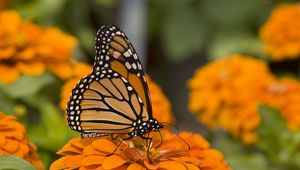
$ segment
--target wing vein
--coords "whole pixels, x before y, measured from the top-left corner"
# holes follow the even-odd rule
[[[81,122],[85,122],[100,123],[107,124],[122,125],[127,125],[131,126],[131,124],[130,124],[119,122],[112,121],[108,120],[81,120]]]
[[[104,101],[102,102],[105,102],[106,106],[107,106],[111,109],[106,109],[95,107],[88,108],[82,109],[83,111],[90,110],[103,111],[110,112],[114,114],[116,114],[133,122],[134,120],[128,116],[114,109]]]

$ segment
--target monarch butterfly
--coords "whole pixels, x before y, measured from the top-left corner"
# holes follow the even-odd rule
[[[82,138],[91,137],[98,137],[110,135],[126,135],[121,140],[126,140],[136,136],[151,140],[151,138],[144,136],[152,131],[159,131],[164,127],[152,115],[152,109],[148,87],[144,71],[137,55],[131,43],[124,33],[120,29],[115,26],[102,26],[97,33],[95,40],[96,42],[96,52],[94,65],[92,73],[81,79],[72,91],[72,94],[67,105],[67,121],[70,128],[81,133]]]

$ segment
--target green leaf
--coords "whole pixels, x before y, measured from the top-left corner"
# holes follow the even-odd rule
[[[29,100],[28,98],[29,103],[30,103],[39,109],[41,117],[41,123],[33,125],[28,127],[28,132],[30,139],[34,142],[40,147],[47,150],[56,151],[65,143],[70,139],[74,137],[79,135],[74,132],[72,132],[65,121],[64,117],[60,110],[51,103],[48,102],[48,101],[41,97],[35,97],[35,99],[30,98]]]
[[[282,116],[282,113],[277,110],[266,105],[261,105],[259,108],[260,118],[261,116],[261,121],[260,125],[258,129],[258,137],[259,139],[257,144],[260,150],[266,154],[271,161],[279,166],[295,166],[290,162],[298,151],[299,146],[297,143],[297,136],[288,130],[285,122]]]
[[[5,94],[1,91],[0,92],[0,111],[4,112],[6,114],[14,114],[15,112],[15,100],[14,100]]]
[[[259,110],[261,121],[259,129],[259,131],[263,130],[267,130],[261,132],[267,132],[272,134],[276,133],[274,134],[282,133],[287,130],[287,127],[285,121],[282,116],[282,113],[279,111],[269,106],[265,105],[260,105],[259,108]],[[263,134],[261,135],[266,135],[264,134]]]
[[[0,169],[3,170],[36,170],[30,163],[16,156],[0,156]]]
[[[221,135],[223,136],[215,136],[213,143],[213,147],[217,148],[219,150],[224,154],[225,158],[229,163],[232,168],[238,170],[251,170],[255,169],[262,170],[270,170],[270,168],[268,164],[266,157],[265,159],[263,154],[259,153],[253,153],[247,148],[238,140],[234,140],[232,137]]]
[[[37,77],[35,77],[21,76],[19,80],[13,84],[9,85],[0,84],[0,88],[8,95],[11,97],[16,98],[18,98],[33,95],[39,92],[39,90],[47,84],[51,82],[53,79],[52,75],[51,75],[47,73],[41,76]]]
[[[256,36],[257,35],[252,35],[248,32],[244,31],[246,32],[239,32],[241,33],[233,32],[225,33],[217,34],[215,38],[212,42],[208,50],[208,55],[210,59],[216,59],[228,56],[229,55],[240,53],[243,54],[247,54],[256,55],[254,56],[260,55],[261,51],[261,43]]]
[[[217,29],[219,28],[223,29],[227,27],[239,27],[245,25],[250,22],[256,22],[257,17],[259,17],[260,13],[264,8],[267,3],[259,0],[230,0],[226,1],[220,0],[203,0],[199,10],[202,14],[204,14],[207,21],[213,24]]]
[[[93,1],[97,4],[96,5],[100,6],[113,7],[117,5],[117,0],[95,0]]]
[[[298,150],[298,153],[295,154],[290,161],[290,162],[300,169],[300,154]]]
[[[174,62],[178,62],[182,61],[196,52],[200,51],[205,39],[205,27],[199,23],[201,23],[201,19],[197,16],[195,12],[194,12],[189,9],[183,9],[173,14],[170,14],[166,20],[166,21],[162,26],[162,35],[164,46],[167,52],[167,56],[170,60]]]
[[[56,150],[55,152],[52,151],[39,149],[38,152],[40,159],[43,163],[44,167],[50,167],[53,162],[59,157],[57,157],[58,155],[56,154]]]
[[[245,149],[243,144],[239,140],[235,140],[231,137],[224,134],[220,135],[220,132],[216,133],[215,132],[213,139],[212,144],[213,142],[213,146],[220,150],[226,155],[234,155],[239,154]]]
[[[247,153],[243,154],[230,156],[227,156],[225,157],[228,162],[229,162],[233,169],[240,170],[251,170],[255,169],[260,170],[271,170],[270,166],[269,166],[267,161],[262,154],[256,153]]]
[[[15,7],[19,12],[23,14],[26,18],[33,19],[33,18],[43,25],[55,25],[57,21],[61,16],[61,11],[63,11],[67,0],[39,0],[37,1],[30,1],[26,3],[22,4],[19,4],[19,6]]]

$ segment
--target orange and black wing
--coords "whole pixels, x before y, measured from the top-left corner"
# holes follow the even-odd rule
[[[145,121],[149,119],[147,111],[141,99],[131,84],[123,76],[111,69],[102,69],[97,71],[94,70],[91,74],[80,80],[76,87],[72,90],[72,94],[67,106],[67,118],[69,126],[76,131],[82,132],[82,137],[92,137],[103,136],[113,134],[127,134],[135,129],[135,123],[139,118]]]
[[[141,63],[131,43],[124,33],[118,28],[114,26],[102,26],[97,33],[96,39],[96,53],[94,67],[95,71],[99,70],[103,68],[109,68],[116,72],[126,79],[131,85],[135,90],[143,102],[145,106],[150,117],[152,117],[152,109],[148,87],[146,80],[145,74],[142,67]]]

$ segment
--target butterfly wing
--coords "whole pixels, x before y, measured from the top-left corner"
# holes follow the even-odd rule
[[[126,134],[134,130],[134,123],[139,117],[144,121],[148,120],[148,114],[143,102],[137,93],[128,81],[121,75],[111,69],[103,69],[98,71],[94,71],[81,80],[72,91],[72,95],[67,107],[67,117],[68,123],[71,128],[72,129],[83,133],[82,137],[88,137],[103,136],[111,134]]]
[[[119,74],[127,80],[132,86],[140,97],[144,104],[150,117],[152,117],[152,109],[149,91],[147,84],[145,75],[140,61],[135,50],[134,49],[131,43],[124,33],[118,28],[114,26],[102,26],[97,33],[96,40],[96,54],[94,66],[94,70],[99,70],[102,68],[110,68]]]

